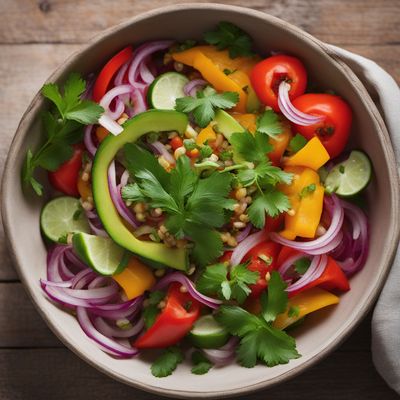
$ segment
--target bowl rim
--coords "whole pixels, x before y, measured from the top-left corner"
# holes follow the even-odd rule
[[[62,343],[87,363],[108,376],[120,382],[148,392],[169,397],[182,398],[192,397],[201,398],[216,396],[223,398],[245,394],[268,388],[283,382],[300,374],[323,359],[337,348],[353,331],[363,319],[373,304],[384,284],[394,258],[400,234],[400,224],[395,225],[387,243],[389,251],[383,255],[383,262],[374,285],[370,290],[370,294],[353,320],[349,321],[338,330],[336,336],[330,339],[320,353],[276,377],[264,381],[234,389],[207,391],[169,390],[119,376],[118,373],[96,364],[91,358],[87,357],[65,339],[62,330],[48,318],[44,311],[35,300],[32,289],[24,277],[23,270],[20,266],[17,247],[11,239],[11,227],[12,223],[8,209],[7,198],[4,194],[13,183],[11,174],[18,151],[22,144],[32,119],[43,106],[43,101],[39,90],[22,116],[10,147],[5,165],[1,187],[3,194],[1,201],[1,210],[6,240],[14,266],[24,287],[36,309],[49,327]],[[363,96],[364,103],[377,126],[377,131],[382,144],[388,167],[389,176],[392,183],[390,187],[390,194],[395,220],[399,220],[399,190],[400,184],[396,166],[396,162],[389,134],[382,117],[367,91],[359,79],[338,54],[327,45],[301,29],[287,22],[266,13],[248,8],[230,5],[203,3],[186,3],[162,7],[139,14],[105,30],[96,35],[66,59],[50,76],[45,82],[52,82],[58,80],[70,67],[81,54],[89,51],[92,45],[101,41],[111,35],[141,21],[163,14],[185,11],[215,10],[231,12],[262,20],[303,37],[303,41],[323,56],[329,57],[339,70],[345,73],[353,89]]]

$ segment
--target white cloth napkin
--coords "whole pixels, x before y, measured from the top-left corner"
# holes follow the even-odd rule
[[[400,302],[400,249],[399,247],[390,272],[374,311],[372,322],[372,354],[375,367],[390,387],[400,394],[400,314],[399,310]],[[398,166],[400,161],[400,90],[394,79],[376,63],[368,59],[337,47],[329,45],[330,49],[344,61],[356,74],[365,86],[373,99],[378,101],[377,105],[387,126],[393,145]]]

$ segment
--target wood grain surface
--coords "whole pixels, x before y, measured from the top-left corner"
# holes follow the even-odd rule
[[[149,0],[145,1],[123,0],[114,1],[108,0],[0,0],[0,116],[1,126],[0,155],[0,172],[2,170],[13,135],[23,112],[48,75],[72,53],[95,34],[133,15],[168,4],[184,3],[184,1]],[[101,374],[75,356],[51,333],[29,301],[11,263],[5,243],[3,230],[0,226],[0,400],[39,399],[133,399],[155,399],[156,397],[120,384]],[[250,0],[246,2],[235,0],[220,3],[246,6],[269,13],[297,25],[320,39],[373,59],[387,70],[400,82],[400,0]],[[245,397],[250,400],[273,399],[330,399],[383,399],[387,400],[396,399],[397,395],[386,386],[373,367],[370,349],[370,318],[368,318],[338,350],[317,366],[289,382],[266,391]]]

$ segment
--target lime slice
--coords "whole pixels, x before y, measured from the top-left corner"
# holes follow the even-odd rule
[[[328,192],[334,192],[341,196],[347,197],[355,195],[364,189],[368,184],[372,175],[372,168],[371,163],[367,155],[360,151],[351,151],[348,159],[338,164],[330,171],[325,180],[325,187]]]
[[[126,250],[114,243],[111,238],[97,236],[84,233],[76,233],[72,239],[73,248],[79,258],[100,274],[109,276],[121,272],[126,265]]]
[[[193,327],[188,336],[193,344],[194,345],[200,348],[218,348],[224,345],[228,341],[229,337],[229,333],[216,321],[212,315],[206,315],[199,318],[195,323]]]
[[[177,98],[186,97],[183,88],[189,81],[188,77],[176,72],[168,72],[161,75],[150,85],[147,98],[149,103],[152,108],[160,109],[175,110],[175,103]]]
[[[69,233],[82,232],[90,232],[90,228],[89,226],[78,199],[71,197],[59,197],[52,200],[45,205],[42,210],[40,220],[41,228],[44,235],[50,240],[55,242]]]

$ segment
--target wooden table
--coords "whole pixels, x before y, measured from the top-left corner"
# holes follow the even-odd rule
[[[168,4],[178,3],[182,1],[148,0],[91,0],[0,0],[0,119],[1,123],[0,166],[2,171],[8,149],[19,120],[34,94],[54,68],[96,33],[121,21],[125,17]],[[4,234],[0,228],[0,400],[39,399],[56,400],[71,399],[153,399],[157,397],[120,384],[101,374],[86,364],[64,347],[43,322],[29,301],[11,263],[4,241]],[[295,24],[322,40],[345,48],[375,60],[385,68],[400,82],[400,0],[275,0],[221,1],[220,2],[247,6],[267,12]],[[246,397],[250,399],[364,399],[394,399],[398,396],[387,387],[373,367],[370,349],[370,317],[365,320],[348,341],[324,361],[296,379],[267,391]]]

